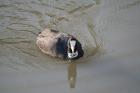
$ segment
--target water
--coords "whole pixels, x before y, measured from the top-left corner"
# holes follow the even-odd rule
[[[0,7],[0,93],[29,93],[33,92],[36,93],[41,92],[54,93],[58,92],[77,93],[94,93],[92,92],[101,93],[139,93],[140,91],[140,72],[139,74],[140,66],[139,58],[140,54],[140,48],[139,37],[140,33],[139,29],[140,21],[140,14],[139,10],[140,6],[140,0],[94,0],[96,1],[90,0],[1,0]],[[66,62],[58,59],[54,59],[43,54],[37,47],[35,43],[36,38],[36,34],[46,27],[48,27],[72,34],[74,35],[81,41],[85,51],[85,57],[77,61],[77,64],[65,64]],[[71,89],[70,86],[75,88]]]
[[[70,84],[70,87],[74,88],[76,83],[75,78],[76,80],[76,64],[64,64],[65,63],[71,63],[69,62],[52,58],[40,52],[35,43],[36,41],[37,33],[41,31],[46,27],[47,27],[58,30],[68,33],[72,34],[76,37],[81,41],[85,51],[85,55],[83,59],[79,60],[75,63],[87,62],[82,60],[95,54],[96,54],[99,49],[99,46],[97,42],[95,32],[93,28],[93,22],[89,21],[88,14],[86,10],[92,7],[96,4],[96,2],[91,0],[85,1],[81,0],[75,1],[68,0],[66,1],[62,0],[58,1],[44,0],[39,0],[33,1],[35,0],[27,1],[29,0],[21,1],[15,1],[7,0],[5,1],[1,1],[0,9],[1,13],[0,15],[1,19],[1,30],[1,36],[0,40],[1,48],[1,65],[2,73],[13,72],[11,73],[20,72],[26,72],[26,73],[30,72],[39,71],[43,74],[42,72],[47,70],[47,71],[51,69],[52,68],[56,70],[58,69],[59,65],[65,67],[69,65],[68,69],[68,75],[67,77]],[[85,32],[86,34],[89,37],[85,39]],[[10,86],[8,86],[3,87],[9,89]],[[62,69],[66,71],[67,71],[67,69]],[[77,28],[78,25],[80,28]],[[92,20],[91,16],[90,19]],[[81,29],[82,24],[83,26]],[[93,33],[94,35],[90,34]],[[81,22],[81,24],[78,23]],[[67,73],[64,74],[67,75]]]

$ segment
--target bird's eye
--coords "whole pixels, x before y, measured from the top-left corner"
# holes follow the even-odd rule
[[[69,47],[69,52],[72,53],[72,49],[70,48]]]

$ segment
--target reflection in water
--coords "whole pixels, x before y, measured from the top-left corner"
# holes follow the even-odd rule
[[[75,88],[76,80],[77,71],[76,70],[76,63],[75,63],[71,62],[73,63],[68,64],[68,80],[71,88]]]

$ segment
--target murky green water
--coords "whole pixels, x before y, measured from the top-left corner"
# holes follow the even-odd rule
[[[95,1],[89,0],[86,1],[82,0],[73,1],[69,0],[64,1],[62,0],[32,0],[28,1],[28,0],[23,1],[5,0],[6,1],[1,1],[0,10],[1,11],[0,15],[0,19],[1,23],[0,26],[1,30],[0,39],[1,47],[7,48],[5,49],[1,49],[5,51],[1,51],[7,56],[11,55],[4,50],[6,50],[10,49],[12,51],[8,51],[12,54],[14,54],[11,52],[15,52],[17,53],[16,57],[21,56],[23,57],[26,56],[30,56],[35,58],[37,57],[41,57],[38,59],[43,59],[46,60],[46,58],[44,59],[44,55],[42,58],[42,54],[38,50],[36,47],[35,42],[36,38],[36,34],[41,31],[46,27],[50,27],[61,31],[75,35],[82,42],[85,49],[96,47],[95,41],[90,31],[94,31],[93,29],[93,25],[92,21],[89,24],[88,19],[93,20],[86,12],[87,9],[91,8],[96,4]],[[82,28],[80,27],[83,26]],[[86,39],[84,38],[87,37]]]
[[[49,27],[64,32],[71,34],[72,34],[76,37],[81,41],[85,51],[85,55],[84,58],[75,63],[84,62],[86,62],[86,60],[83,61],[83,59],[88,59],[86,58],[95,55],[99,50],[100,45],[97,43],[96,36],[97,36],[93,26],[93,20],[86,10],[90,9],[96,5],[96,2],[92,0],[78,0],[74,1],[70,0],[27,0],[20,1],[16,0],[4,0],[6,1],[1,1],[0,6],[0,48],[1,60],[0,65],[4,68],[8,68],[11,72],[11,70],[22,71],[29,71],[35,69],[35,70],[44,69],[49,69],[51,65],[49,64],[52,63],[69,63],[69,62],[57,59],[52,58],[40,52],[40,50],[36,47],[35,43],[37,35],[38,32],[42,31],[45,27]],[[68,71],[68,77],[75,78],[77,78],[73,74],[77,73],[75,68],[73,72],[73,67],[76,68],[76,67],[70,65]],[[74,84],[73,80],[74,79],[70,80],[70,84],[72,80],[73,84]],[[57,66],[56,64],[55,67]]]
[[[41,92],[54,93],[58,92],[63,93],[63,92],[72,93],[114,93],[139,93],[139,88],[140,84],[139,81],[140,75],[139,71],[140,65],[139,61],[140,51],[139,35],[140,16],[140,1],[138,0],[0,0],[0,93],[30,93],[32,92],[37,93]],[[71,34],[78,38],[81,42],[83,46],[85,52],[85,56],[74,64],[63,64],[68,62],[64,61],[50,57],[42,53],[37,47],[35,43],[36,39],[37,33],[48,27]],[[70,86],[75,88],[71,90]]]

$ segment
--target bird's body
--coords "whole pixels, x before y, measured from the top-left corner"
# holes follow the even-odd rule
[[[42,52],[51,56],[65,59],[77,59],[83,56],[84,52],[83,52],[81,44],[76,38],[71,35],[61,32],[54,30],[49,29],[45,29],[45,30],[39,33],[37,39],[36,43],[39,48]]]

